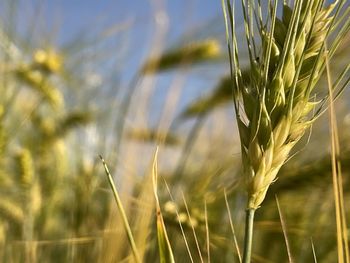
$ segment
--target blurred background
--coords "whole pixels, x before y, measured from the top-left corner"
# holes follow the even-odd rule
[[[206,259],[209,249],[212,262],[239,262],[236,244],[242,249],[244,228],[245,202],[244,186],[240,174],[240,145],[234,117],[224,21],[222,14],[221,1],[203,0],[84,1],[52,0],[2,0],[0,4],[0,252],[0,262],[132,262],[131,251],[98,154],[104,157],[114,178],[130,221],[137,245],[146,262],[158,262],[157,240],[155,222],[155,206],[150,173],[151,158],[159,145],[158,165],[159,181],[158,189],[164,219],[177,262],[191,262],[185,243],[186,238],[194,261],[199,263],[201,255]],[[253,262],[288,262],[287,252],[275,199],[277,194],[286,224],[292,253],[296,262],[313,262],[312,243],[315,248],[318,262],[336,262],[336,231],[329,144],[328,114],[324,114],[315,124],[309,134],[296,148],[297,155],[290,159],[271,188],[263,207],[257,211]],[[350,133],[349,91],[345,91],[336,104],[337,116],[340,134],[345,203],[349,203]],[[331,64],[335,74],[348,63],[349,41],[345,40]],[[241,15],[237,15],[238,32],[244,39]],[[322,79],[318,92],[324,93],[327,89]],[[193,235],[192,226],[197,234],[199,252]],[[211,244],[207,245],[208,231]],[[243,65],[246,54],[242,52]],[[189,207],[187,213],[184,199]],[[180,230],[179,219],[184,232]]]

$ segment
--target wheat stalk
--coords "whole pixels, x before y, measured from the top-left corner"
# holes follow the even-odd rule
[[[340,42],[349,30],[349,22],[345,22],[339,15],[349,7],[344,7],[345,1],[336,1],[324,8],[322,0],[295,0],[292,7],[283,2],[283,13],[281,18],[277,18],[278,1],[268,1],[268,12],[265,24],[260,1],[242,0],[245,34],[249,54],[250,68],[250,79],[249,86],[245,85],[242,76],[239,60],[235,26],[234,12],[230,0],[223,3],[228,43],[235,110],[241,143],[243,170],[248,195],[245,250],[243,262],[250,262],[252,235],[254,212],[262,203],[270,185],[274,182],[281,167],[288,160],[291,150],[321,113],[325,97],[318,99],[313,91],[325,67],[325,42],[331,34],[333,41],[328,53],[330,57],[334,54]],[[259,37],[254,36],[254,27],[258,27]],[[345,85],[338,91],[339,95],[348,83],[348,79]],[[262,43],[259,51],[256,43]]]

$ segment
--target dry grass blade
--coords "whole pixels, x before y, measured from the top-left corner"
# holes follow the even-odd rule
[[[327,77],[329,93],[329,115],[330,123],[331,149],[332,174],[336,216],[337,236],[338,260],[339,263],[343,263],[344,262],[349,263],[350,261],[349,255],[348,238],[346,222],[345,214],[344,201],[342,179],[340,156],[339,142],[337,124],[334,106],[332,82],[330,69],[329,66],[328,55],[326,52],[326,65]]]
[[[160,207],[160,204],[157,192],[157,183],[158,179],[157,164],[157,160],[158,148],[157,148],[154,155],[153,160],[152,173],[153,189],[156,202],[157,229],[158,243],[159,248],[160,262],[163,263],[171,263],[175,262],[170,242],[167,233],[163,218]]]
[[[149,170],[140,183],[141,187],[140,186],[140,191],[135,200],[133,200],[137,206],[137,211],[135,212],[133,217],[134,235],[135,242],[139,252],[141,258],[144,259],[147,252],[151,246],[149,240],[153,232],[154,216],[154,212],[156,208],[156,205],[154,201],[153,190],[153,162],[152,162]]]
[[[113,194],[119,211],[122,217],[123,224],[125,229],[126,230],[128,239],[131,246],[132,251],[135,261],[135,262],[140,263],[142,262],[139,255],[131,230],[126,214],[121,201],[118,193],[114,184],[114,182],[111,174],[110,173],[106,163],[105,162],[102,156],[101,155],[99,156],[103,164],[108,180],[109,183],[112,189]]]
[[[185,206],[189,221],[193,234],[196,246],[200,260],[202,263],[204,262],[203,259],[199,244],[198,239],[196,234],[195,229],[193,222],[193,220],[190,214],[186,200],[183,192],[182,191],[182,195],[183,201]]]
[[[319,262],[317,260],[316,253],[313,241],[312,237],[310,240],[312,249],[313,257],[315,263]]]
[[[179,212],[177,208],[175,210],[178,221],[182,236],[183,236],[187,252],[188,252],[189,256],[191,262],[194,263],[193,257],[191,253],[191,252],[186,236],[181,222]],[[164,180],[167,190],[172,201],[174,202],[174,199],[172,195],[169,187],[165,180]]]
[[[209,263],[211,262],[210,255],[210,235],[208,222],[207,205],[206,200],[204,205],[205,211],[205,221],[206,237],[206,241],[207,257],[207,262]]]
[[[292,263],[294,262],[291,252],[289,241],[288,239],[286,226],[285,221],[282,214],[279,203],[277,196],[277,194],[275,197],[277,206],[280,219],[281,224],[284,237],[286,245],[288,256],[289,262]]]
[[[238,257],[239,262],[242,262],[242,259],[238,243],[233,224],[231,213],[227,197],[226,189],[224,189],[224,195],[226,207],[228,213],[230,225],[231,230],[234,242],[234,246]]]

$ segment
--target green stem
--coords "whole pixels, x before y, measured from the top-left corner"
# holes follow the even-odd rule
[[[252,240],[253,236],[253,229],[254,219],[255,209],[250,209],[252,208],[248,209],[247,208],[246,214],[245,233],[244,247],[243,262],[241,263],[250,263],[251,261]]]
[[[101,155],[99,156],[103,164],[110,185],[119,211],[121,214],[123,224],[126,231],[127,235],[134,257],[134,259],[136,263],[140,263],[142,262],[137,249],[131,230],[127,217],[120,198],[114,183],[112,176],[109,171],[107,165]]]

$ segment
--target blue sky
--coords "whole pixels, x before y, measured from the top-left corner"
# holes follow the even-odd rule
[[[59,37],[60,41],[68,39],[84,30],[90,29],[91,31],[125,22],[131,19],[134,21],[134,25],[141,31],[148,27],[151,21],[153,12],[154,0],[136,0],[132,1],[128,0],[19,0],[20,6],[18,14],[24,25],[34,18],[40,18],[42,26],[47,28],[47,30],[57,29],[59,33]],[[159,2],[163,2],[168,13],[171,27],[169,33],[172,35],[180,34],[188,29],[188,27],[198,25],[215,17],[218,17],[221,13],[221,0],[168,0]]]

